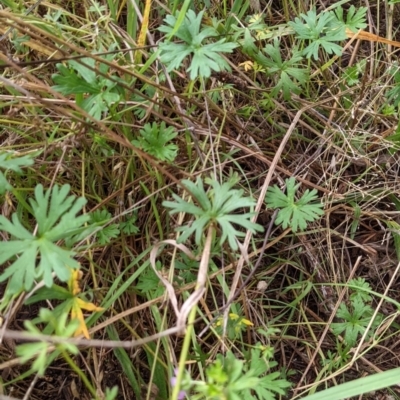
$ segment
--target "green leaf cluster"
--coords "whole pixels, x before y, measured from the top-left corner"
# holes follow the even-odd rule
[[[251,352],[250,360],[246,363],[242,360],[238,360],[230,350],[225,356],[218,355],[216,361],[206,369],[206,382],[194,382],[194,394],[191,398],[195,400],[206,399],[226,399],[235,400],[250,399],[271,400],[275,399],[277,395],[285,395],[286,391],[291,385],[286,379],[281,379],[281,372],[270,372],[271,368],[277,364],[273,361],[269,360],[264,357],[262,353],[261,346],[256,346]]]
[[[212,71],[217,71],[230,70],[229,64],[219,53],[231,53],[233,49],[238,45],[234,43],[227,43],[222,39],[214,43],[204,43],[205,39],[220,35],[214,27],[206,27],[201,30],[201,24],[204,12],[202,10],[197,16],[193,10],[188,10],[184,19],[178,30],[174,34],[174,29],[177,24],[177,17],[169,15],[164,19],[166,25],[162,25],[159,29],[162,33],[173,34],[184,43],[177,43],[167,40],[159,44],[160,54],[160,60],[166,64],[168,71],[175,69],[179,69],[184,59],[189,56],[192,56],[191,64],[187,71],[191,73],[189,78],[193,80],[198,77],[209,77]]]
[[[300,94],[303,86],[309,81],[309,65],[304,65],[305,58],[318,60],[320,48],[329,54],[341,55],[342,47],[337,43],[347,39],[346,30],[355,31],[366,28],[366,8],[362,7],[357,10],[354,6],[350,7],[345,15],[342,6],[337,6],[334,11],[325,11],[318,14],[315,10],[311,10],[305,14],[302,14],[287,24],[273,27],[267,25],[263,20],[262,13],[251,17],[247,26],[242,23],[232,26],[233,38],[240,45],[241,49],[252,61],[254,72],[262,71],[275,80],[275,84],[271,93],[272,97],[276,97],[281,90],[285,100],[289,100],[291,93]],[[296,43],[292,51],[292,56],[286,60],[282,59],[282,53],[280,46],[282,36],[293,35],[303,43]],[[263,49],[259,49],[261,41],[273,39],[273,43],[268,43]],[[299,47],[304,48],[299,51]]]
[[[166,289],[160,284],[160,280],[152,268],[148,267],[144,272],[140,274],[137,284],[135,286],[135,290],[139,291],[140,294],[146,295],[150,298],[155,298],[163,294]],[[157,261],[156,266],[157,270],[161,270],[161,263]]]
[[[367,63],[365,59],[364,59],[352,66],[348,67],[344,70],[343,77],[345,81],[348,86],[353,86],[359,83],[359,77],[364,75],[365,68]]]
[[[308,41],[308,44],[302,53],[308,58],[315,57],[313,58],[318,61],[320,48],[324,49],[329,54],[341,55],[342,47],[334,42],[342,41],[347,38],[344,25],[340,23],[332,11],[324,12],[317,15],[315,9],[307,12],[307,14],[300,14],[300,17],[296,17],[294,21],[289,22],[288,24],[295,32],[297,39]]]
[[[132,141],[133,145],[162,161],[172,162],[176,157],[178,149],[178,145],[169,142],[177,136],[176,130],[172,127],[167,128],[165,122],[161,122],[161,124],[154,122],[152,124],[146,123],[143,128],[139,130],[140,135],[137,139]]]
[[[21,290],[29,291],[32,287],[35,279],[43,279],[46,286],[50,287],[53,283],[53,274],[62,281],[66,281],[70,278],[71,268],[79,268],[79,263],[72,257],[76,254],[71,250],[63,248],[55,243],[63,239],[68,247],[80,240],[85,232],[84,224],[89,220],[89,216],[84,214],[78,215],[86,203],[86,199],[68,195],[70,189],[70,185],[56,186],[44,192],[43,187],[40,183],[35,189],[35,198],[29,200],[32,210],[32,214],[37,224],[37,228],[32,231],[28,230],[20,221],[17,214],[12,215],[11,221],[0,215],[0,231],[6,232],[11,236],[10,240],[0,242],[0,264],[11,261],[11,263],[0,276],[0,282],[9,279],[8,290],[10,294],[17,293]]]
[[[136,234],[140,231],[136,224],[137,215],[132,215],[126,216],[126,220],[121,222],[109,224],[108,222],[112,219],[111,213],[104,209],[100,210],[96,210],[90,214],[90,222],[92,227],[102,227],[102,229],[96,231],[96,237],[98,245],[105,245],[110,243],[112,239],[114,239],[120,236],[121,232],[126,235],[131,235]]]
[[[194,216],[195,218],[193,222],[177,228],[177,231],[182,233],[178,240],[180,243],[184,242],[193,234],[195,234],[195,242],[199,245],[203,236],[204,230],[211,224],[213,224],[221,229],[221,237],[219,241],[221,246],[226,240],[234,251],[238,248],[237,238],[245,236],[245,232],[237,230],[233,225],[237,225],[254,233],[257,231],[262,231],[263,227],[251,221],[252,212],[245,212],[233,213],[236,211],[255,206],[254,199],[243,196],[243,190],[232,189],[237,182],[237,176],[233,176],[226,182],[221,184],[213,178],[206,178],[205,181],[209,186],[209,192],[205,191],[202,179],[198,177],[195,183],[188,180],[183,180],[182,183],[190,192],[195,198],[199,206],[184,200],[175,194],[172,195],[175,201],[164,201],[163,206],[171,209],[170,213],[186,213]]]
[[[278,224],[282,224],[283,230],[290,226],[294,232],[306,230],[308,224],[320,218],[324,213],[322,204],[314,201],[317,199],[317,192],[314,188],[311,192],[308,188],[299,200],[296,200],[295,196],[300,184],[296,185],[295,182],[295,178],[292,177],[286,180],[286,190],[287,194],[284,194],[278,186],[270,187],[267,192],[266,201],[268,207],[279,210],[275,223]]]
[[[103,115],[109,111],[113,104],[118,104],[121,98],[122,92],[122,88],[118,86],[119,82],[123,82],[117,77],[113,77],[113,80],[105,78],[105,77],[96,73],[96,59],[89,58],[82,58],[79,62],[74,60],[68,60],[67,65],[57,64],[58,74],[53,74],[52,78],[55,84],[52,88],[64,95],[70,95],[72,94],[76,96],[76,103],[90,115],[96,119],[101,119]],[[110,67],[104,63],[100,63],[98,67],[99,71],[106,75],[109,71]],[[107,61],[111,61],[114,55],[104,57]]]
[[[347,346],[337,342],[337,347],[336,351],[328,350],[325,356],[321,361],[321,363],[328,371],[332,372],[342,368],[351,360],[351,355],[348,350]]]
[[[322,47],[328,54],[335,54],[340,56],[342,52],[342,47],[336,43],[347,39],[346,28],[354,32],[360,29],[364,29],[368,25],[364,22],[367,9],[361,6],[356,12],[356,8],[352,5],[349,9],[345,19],[343,7],[339,6],[333,11],[325,11],[317,14],[315,9],[308,11],[307,14],[300,14],[300,17],[296,17],[294,21],[287,23],[294,31],[297,39],[304,40],[309,44],[303,49],[303,55],[310,59],[312,57],[317,61],[319,57],[319,51]]]
[[[0,194],[4,194],[7,190],[11,190],[12,188],[11,184],[7,181],[6,175],[7,171],[12,171],[18,174],[22,173],[21,167],[26,167],[32,165],[34,162],[31,156],[16,156],[16,153],[10,152],[2,152],[0,155]]]
[[[371,290],[370,285],[362,278],[358,278],[350,281],[349,284],[352,289],[352,292],[350,296],[350,304],[341,303],[337,312],[336,316],[344,321],[332,323],[331,328],[334,334],[337,335],[343,334],[345,342],[348,348],[353,347],[357,342],[359,335],[363,335],[372,318],[374,311],[370,304],[373,299],[369,293]],[[367,338],[370,338],[383,319],[382,315],[378,313],[373,322],[368,333]]]
[[[355,33],[359,30],[363,30],[367,27],[366,18],[367,7],[361,7],[356,10],[355,6],[352,4],[347,12],[346,19],[344,16],[344,9],[340,6],[335,9],[334,12],[337,19],[341,24]]]
[[[25,363],[33,358],[32,368],[40,375],[43,375],[46,369],[62,352],[66,351],[77,355],[79,351],[76,345],[67,342],[55,344],[55,350],[52,344],[43,340],[42,342],[29,343],[18,345],[16,349],[16,353],[20,358],[22,363]],[[52,311],[45,309],[41,309],[39,313],[39,318],[38,323],[46,323],[51,325],[57,336],[68,338],[73,336],[78,324],[77,320],[68,323],[68,314],[64,313],[56,317]],[[32,321],[25,321],[25,327],[29,333],[39,335],[42,333]]]
[[[279,44],[279,40],[275,38],[273,45],[268,43],[265,47],[263,52],[259,52],[254,55],[254,60],[265,68],[269,76],[273,76],[277,78],[276,82],[272,90],[271,94],[274,98],[282,90],[285,99],[289,100],[291,96],[291,93],[300,94],[301,92],[301,85],[306,84],[309,78],[309,74],[308,69],[301,66],[301,63],[303,59],[302,53],[297,48],[293,48],[291,58],[287,60],[282,60],[281,50]]]
[[[120,233],[119,225],[114,223],[115,224],[106,224],[112,217],[110,213],[106,210],[96,210],[90,214],[90,222],[99,226],[103,226],[103,228],[96,232],[96,237],[98,244],[102,245],[109,244],[112,239],[118,237]]]

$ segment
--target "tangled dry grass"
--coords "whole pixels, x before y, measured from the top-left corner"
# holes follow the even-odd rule
[[[272,82],[264,73],[243,70],[247,57],[238,51],[228,58],[233,71],[215,74],[203,84],[190,82],[184,68],[170,76],[156,63],[146,66],[153,46],[162,36],[155,30],[162,22],[162,3],[155,1],[149,24],[149,44],[137,50],[122,3],[117,6],[117,19],[88,12],[89,2],[41,2],[27,16],[3,5],[0,11],[0,93],[2,149],[35,155],[35,163],[24,175],[13,178],[20,197],[3,196],[2,215],[8,217],[15,212],[30,220],[22,204],[35,185],[70,184],[72,193],[87,197],[86,212],[105,209],[119,222],[134,214],[139,233],[121,235],[103,246],[91,238],[78,258],[86,273],[84,280],[95,302],[101,304],[118,276],[125,275],[120,285],[139,270],[154,242],[175,237],[173,229],[180,221],[169,216],[161,204],[172,192],[183,193],[179,181],[216,172],[225,177],[231,168],[241,175],[240,187],[257,199],[269,173],[272,184],[282,184],[287,177],[295,176],[304,189],[316,189],[325,207],[324,217],[299,234],[273,224],[273,210],[262,208],[257,219],[270,235],[264,246],[264,235],[254,235],[236,287],[231,286],[240,255],[227,250],[214,254],[206,294],[200,304],[202,318],[197,321],[195,342],[198,346],[189,363],[194,374],[198,373],[196,356],[212,361],[216,354],[239,345],[210,331],[199,335],[219,313],[227,297],[234,297],[235,306],[252,325],[245,329],[240,341],[248,345],[260,342],[274,346],[277,363],[293,386],[288,398],[296,398],[317,381],[326,386],[399,366],[398,276],[400,249],[399,193],[398,114],[388,112],[387,91],[392,85],[397,50],[380,43],[353,40],[335,62],[322,61],[323,68],[314,68],[305,92],[288,101],[268,96]],[[101,395],[105,387],[119,386],[119,398],[163,398],[153,377],[168,365],[175,364],[183,339],[173,335],[125,351],[89,346],[82,350],[75,360]],[[128,340],[155,335],[175,325],[175,319],[161,290],[148,296],[136,288],[137,278],[90,328],[93,339]],[[17,362],[14,350],[19,339],[5,338],[0,350],[3,392],[20,399],[28,392],[31,399],[90,398],[81,380],[65,361],[55,361],[42,377],[23,376],[30,368]],[[52,77],[57,71],[55,64],[74,58],[78,63],[83,57],[95,60],[95,74],[117,82],[127,100],[115,106],[99,120],[77,105],[73,95],[62,95],[53,87]],[[333,333],[331,324],[339,321],[335,315],[341,303],[350,304],[350,280],[363,277],[370,285],[373,295],[372,308],[384,318],[372,337],[360,336],[356,345],[345,355],[338,350],[344,338]],[[173,164],[163,163],[131,144],[141,126],[152,121],[164,122],[177,130],[178,155]],[[38,305],[23,305],[22,297],[11,304],[6,313],[7,329],[23,330],[23,321],[37,318]],[[368,17],[379,28],[375,31],[386,38],[397,21],[394,13],[384,28],[381,3],[371,2]],[[265,8],[271,27],[285,22],[287,2],[269,2]],[[184,297],[194,287],[193,272],[177,269],[176,292]],[[168,248],[161,254],[162,273],[168,276],[168,264],[187,262]],[[357,83],[350,85],[343,78],[346,68],[365,63]],[[371,398],[400,398],[398,387],[373,394]],[[103,56],[114,42],[119,45],[107,62]],[[61,10],[62,18],[56,23],[45,17]],[[267,339],[257,329],[276,329]],[[291,46],[290,37],[281,37],[289,53]],[[287,141],[279,158],[275,158],[285,136]],[[132,388],[132,380],[142,389],[140,396]],[[208,14],[221,12],[217,3],[213,5]],[[99,67],[102,63],[110,68],[105,74]],[[142,61],[139,67],[134,61],[138,54]]]

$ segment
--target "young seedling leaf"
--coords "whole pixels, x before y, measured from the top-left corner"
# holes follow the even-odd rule
[[[311,191],[307,189],[303,195],[299,200],[294,199],[299,186],[295,184],[295,180],[293,177],[286,180],[286,196],[277,185],[268,189],[266,197],[266,202],[268,207],[279,210],[275,223],[278,224],[282,224],[283,230],[290,226],[295,233],[299,230],[304,231],[307,227],[309,222],[313,222],[321,217],[324,213],[322,204],[314,202],[317,198],[317,192],[315,189]]]

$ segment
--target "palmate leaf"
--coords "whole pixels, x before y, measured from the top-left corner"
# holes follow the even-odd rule
[[[70,185],[64,185],[60,188],[56,185],[51,189],[44,192],[43,187],[40,183],[35,189],[35,199],[29,200],[33,210],[33,214],[38,224],[38,237],[44,237],[52,241],[57,241],[69,236],[88,221],[89,215],[76,216],[87,202],[85,198],[77,198],[73,195],[68,196],[70,189]]]
[[[153,122],[153,124],[147,123],[139,132],[138,139],[132,141],[132,144],[157,158],[162,161],[167,161],[171,162],[175,159],[178,149],[178,145],[169,142],[176,137],[177,133],[173,127],[166,127],[165,121],[160,124]]]
[[[237,176],[233,176],[229,181],[222,184],[211,178],[205,179],[210,188],[208,192],[205,191],[203,183],[200,177],[198,177],[196,183],[186,180],[182,181],[183,185],[187,187],[198,202],[199,206],[192,204],[173,194],[174,201],[164,201],[163,206],[171,209],[170,213],[172,214],[181,212],[191,214],[195,217],[194,221],[190,224],[179,227],[177,231],[182,232],[179,241],[181,243],[185,241],[194,233],[196,244],[200,244],[205,228],[211,224],[218,225],[221,229],[220,245],[227,241],[233,250],[238,249],[237,238],[245,236],[245,233],[236,229],[234,225],[240,226],[252,232],[263,231],[263,227],[250,221],[254,213],[237,213],[238,210],[251,207],[255,205],[254,199],[243,196],[243,191],[231,188],[237,183]]]
[[[58,73],[51,75],[54,83],[53,89],[65,95],[79,95],[88,94],[88,96],[79,96],[76,100],[78,105],[84,109],[87,113],[97,119],[101,119],[102,115],[107,112],[113,103],[118,103],[123,91],[118,85],[119,79],[115,77],[111,80],[98,75],[94,70],[97,62],[94,58],[84,58],[80,61],[68,60],[68,67],[62,64],[57,64]],[[101,62],[98,68],[103,74],[108,74],[109,66]],[[104,60],[111,61],[114,55],[105,56]],[[116,47],[111,46],[110,50]]]
[[[177,32],[175,32],[175,36],[188,44],[191,44],[192,40],[200,33],[201,23],[204,12],[205,11],[201,11],[197,16],[193,10],[188,10],[186,14],[185,18],[183,22],[180,26]],[[177,18],[171,15],[167,15],[164,21],[167,25],[160,26],[158,30],[165,33],[170,34],[172,33],[177,23]],[[207,28],[208,36],[215,36],[218,34],[213,30]],[[204,33],[203,36],[204,39]]]
[[[354,279],[349,282],[352,292],[350,296],[350,304],[341,303],[336,314],[337,318],[341,319],[341,322],[336,322],[331,325],[332,330],[335,335],[343,334],[347,346],[354,346],[357,342],[358,336],[364,334],[367,327],[370,326],[370,330],[367,334],[367,338],[370,338],[381,323],[383,319],[383,315],[381,313],[377,313],[371,325],[370,324],[374,311],[370,304],[372,297],[363,290],[371,290],[368,284],[365,280],[361,279]]]
[[[259,381],[253,389],[257,394],[259,398],[267,400],[271,399],[275,399],[275,394],[285,395],[286,391],[291,385],[286,379],[281,379],[281,372],[271,372],[270,368],[276,363],[272,360],[266,360],[265,356],[263,356],[260,344],[251,350],[251,357],[249,370],[246,375],[249,374],[259,377]]]
[[[86,202],[85,198],[78,198],[68,195],[70,189],[69,185],[65,185],[60,188],[56,186],[44,192],[42,185],[38,185],[35,190],[35,199],[30,199],[34,217],[38,225],[37,233],[33,234],[21,224],[16,213],[12,215],[11,221],[7,220],[4,216],[0,216],[0,230],[12,235],[10,241],[0,243],[0,264],[10,260],[11,264],[0,276],[0,282],[9,279],[8,292],[13,295],[21,290],[30,290],[35,279],[43,279],[46,286],[50,287],[53,283],[53,272],[61,281],[67,281],[70,276],[70,268],[79,268],[79,263],[72,257],[76,254],[69,249],[65,249],[53,243],[62,239],[67,240],[72,245],[79,236],[75,234],[80,231],[89,218],[88,214],[77,216]]]
[[[218,354],[215,362],[206,368],[206,383],[195,385],[195,391],[204,395],[204,398],[225,398],[234,400],[251,399],[255,398],[254,391],[257,395],[257,399],[264,400],[276,400],[276,394],[285,395],[287,388],[292,385],[286,380],[281,378],[281,372],[269,372],[269,364],[260,354],[259,350],[251,351],[251,359],[250,364],[236,358],[234,354],[230,351],[224,356]]]
[[[6,173],[9,170],[13,171],[18,174],[22,173],[21,167],[29,166],[33,164],[34,162],[31,156],[18,156],[14,153],[10,152],[4,152],[0,154],[0,194],[4,194],[8,190],[12,189],[12,187],[8,181],[3,171]]]
[[[101,93],[103,84],[99,84],[103,78],[99,77],[94,70],[96,62],[93,58],[83,58],[78,62],[74,60],[69,60],[67,65],[71,67],[70,69],[62,64],[57,64],[56,67],[60,73],[56,74],[52,74],[52,79],[56,84],[53,89],[65,95],[74,94],[85,94],[83,93],[97,94]]]
[[[76,345],[64,340],[62,343],[53,344],[44,340],[43,342],[30,343],[18,345],[16,349],[16,353],[20,357],[22,364],[32,359],[35,359],[30,367],[40,375],[43,375],[47,367],[64,351],[68,352],[75,355],[79,353],[79,351]],[[75,321],[67,324],[68,316],[66,313],[61,314],[56,317],[53,311],[41,308],[39,314],[39,318],[34,322],[26,320],[24,324],[27,331],[32,334],[39,335],[42,333],[35,324],[46,322],[51,326],[51,331],[55,331],[56,336],[68,338],[72,336],[77,327],[77,322]]]
[[[321,13],[317,15],[315,10],[311,10],[306,14],[300,14],[300,18],[296,17],[294,21],[287,24],[295,31],[297,39],[303,40],[307,40],[309,44],[303,51],[303,54],[308,58],[314,57],[316,61],[319,57],[318,52],[321,47],[329,54],[341,55],[342,47],[336,43],[346,39],[345,25],[339,21],[333,12],[329,11]]]
[[[345,27],[349,29],[355,33],[359,30],[364,30],[367,26],[366,21],[366,17],[367,7],[361,7],[356,11],[355,5],[351,5],[347,13],[347,17],[345,19],[342,6],[337,7],[334,11],[337,18]]]
[[[99,89],[97,86],[92,83],[88,83],[84,78],[78,76],[74,70],[67,67],[62,64],[57,64],[56,66],[59,72],[58,74],[54,74],[52,78],[55,84],[52,88],[57,91],[64,95],[91,93],[98,93]]]
[[[301,53],[295,47],[292,51],[292,57],[287,60],[282,60],[281,52],[278,40],[275,40],[273,45],[269,44],[265,48],[263,53],[259,52],[253,56],[255,60],[267,70],[267,74],[277,78],[277,81],[272,91],[272,96],[276,96],[281,89],[286,100],[290,99],[291,93],[299,94],[301,91],[300,85],[305,84],[308,80],[308,69],[302,67],[301,64],[303,57]]]
[[[8,291],[11,295],[17,293],[24,288],[28,290],[33,286],[33,282],[36,277],[35,263],[36,257],[38,251],[37,244],[32,241],[24,240],[19,241],[5,242],[0,242],[0,264],[17,254],[21,254],[0,276],[0,282],[4,281],[9,278],[10,278],[8,285]],[[0,230],[1,228],[1,219],[0,221]]]
[[[90,214],[90,221],[92,225],[102,226],[102,229],[96,232],[96,236],[98,244],[102,245],[109,244],[113,238],[119,237],[120,231],[118,224],[108,224],[112,217],[111,213],[104,209],[102,210],[96,210]]]
[[[311,191],[307,189],[300,200],[296,201],[295,196],[297,190],[299,186],[295,184],[295,178],[286,179],[286,188],[287,194],[285,195],[276,185],[268,189],[266,197],[267,206],[279,210],[275,224],[282,224],[283,230],[290,226],[294,232],[306,229],[309,222],[313,222],[319,218],[324,214],[322,204],[313,202],[317,199],[317,192],[315,189]]]
[[[350,296],[351,301],[356,299],[366,303],[371,301],[372,297],[370,293],[372,289],[370,285],[365,279],[365,278],[358,277],[353,279],[349,281],[349,286],[351,287],[352,291],[352,292]]]
[[[27,155],[28,156],[17,156],[16,154],[7,152],[4,152],[0,154],[0,168],[4,170],[11,170],[17,173],[22,173],[22,171],[21,167],[29,166],[33,164],[33,160],[31,156]]]
[[[89,85],[92,85],[95,90],[97,89],[97,82],[99,78],[95,70],[94,71],[96,64],[96,60],[92,58],[81,58],[80,62],[73,60],[69,60],[68,63],[72,68],[76,70]],[[105,73],[108,71],[101,71]],[[103,65],[105,64],[100,64]]]
[[[188,56],[192,54],[192,61],[188,70],[192,80],[199,76],[205,77],[209,77],[212,71],[230,70],[229,64],[225,60],[219,53],[230,52],[238,45],[234,43],[227,43],[222,39],[214,43],[203,43],[207,38],[217,36],[218,32],[213,27],[206,27],[201,30],[201,23],[204,12],[202,10],[197,16],[193,10],[188,10],[184,20],[174,35],[185,43],[175,43],[168,40],[159,44],[161,61],[167,65],[168,72],[179,68],[184,59]],[[167,24],[162,26],[158,29],[162,32],[169,34],[173,32],[177,22],[177,17],[169,15],[163,21]]]
[[[101,117],[110,107],[113,102],[117,102],[120,97],[117,93],[112,93],[105,91],[100,93],[89,96],[82,101],[81,105],[83,109],[87,111],[89,115],[93,116],[96,119],[101,119]]]
[[[336,336],[344,332],[344,339],[347,345],[351,347],[355,345],[357,341],[358,335],[362,335],[365,331],[369,323],[373,313],[373,309],[358,298],[351,301],[351,310],[349,310],[345,304],[341,303],[337,312],[336,316],[345,320],[342,322],[332,323],[331,329]]]
[[[225,43],[224,38],[218,42],[204,45],[205,46],[195,48],[192,62],[188,70],[190,73],[190,78],[194,80],[197,76],[210,77],[212,71],[220,72],[226,70],[230,71],[230,67],[228,63],[219,53],[226,52],[231,53],[232,51],[237,45],[233,43]]]
[[[161,284],[160,286],[160,280],[152,268],[146,268],[140,275],[137,283],[135,286],[135,290],[139,291],[142,295],[146,295],[150,298],[154,298],[159,296],[163,294],[165,289]],[[157,262],[156,265],[157,270],[160,271],[162,267],[160,262]],[[181,277],[181,274],[178,275]]]
[[[21,344],[16,348],[16,352],[20,359],[21,363],[25,363],[33,358],[32,369],[37,372],[39,376],[43,376],[47,367],[48,367],[53,360],[54,357],[49,357],[48,352],[48,348],[50,347],[50,343],[44,342],[39,342],[35,343],[31,343]]]

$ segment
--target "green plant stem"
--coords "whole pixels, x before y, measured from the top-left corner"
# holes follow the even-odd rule
[[[67,362],[71,368],[80,378],[82,380],[86,387],[90,392],[92,396],[96,399],[98,398],[95,389],[91,384],[84,373],[82,371],[76,364],[65,350],[62,350],[62,354],[64,358]]]
[[[182,24],[184,19],[186,15],[186,13],[192,1],[193,0],[184,0],[184,3],[183,3],[178,15],[177,22],[176,26],[174,28],[169,37],[170,38],[177,32]],[[171,11],[171,15],[175,15],[178,5],[179,1],[175,0]]]
[[[197,309],[197,304],[195,304],[189,314],[184,340],[180,356],[175,385],[172,393],[171,400],[177,400],[179,394],[184,372],[186,362],[193,330],[193,325],[196,317]],[[211,247],[215,230],[215,229],[212,223],[208,229],[207,236],[200,264],[196,288],[197,290],[205,286],[206,279],[211,250]]]
[[[26,198],[22,195],[20,190],[18,189],[14,189],[13,187],[12,192],[13,194],[16,198],[19,204],[23,206],[29,213],[33,213],[33,211],[31,207],[25,199]]]
[[[190,343],[193,330],[193,323],[194,323],[197,311],[197,305],[192,308],[192,309],[189,315],[188,320],[188,325],[186,331],[184,340],[180,356],[178,369],[178,373],[176,377],[176,383],[173,389],[173,394],[172,392],[171,400],[177,400],[179,394],[183,376],[186,361],[189,350]]]

